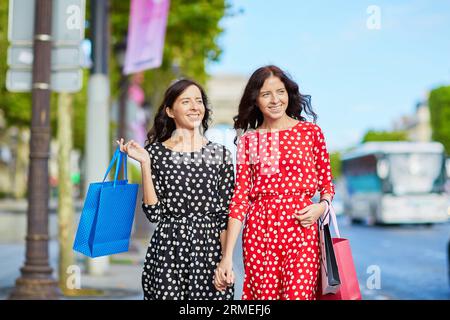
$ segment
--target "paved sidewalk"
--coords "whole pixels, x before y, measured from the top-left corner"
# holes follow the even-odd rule
[[[94,276],[87,273],[87,264],[88,258],[79,253],[75,253],[76,260],[75,264],[81,269],[81,289],[93,289],[102,293],[101,295],[82,296],[77,298],[65,297],[65,299],[143,299],[141,285],[141,273],[149,240],[153,231],[154,225],[147,226],[143,232],[140,225],[149,223],[142,216],[136,216],[134,234],[138,225],[140,234],[148,234],[148,239],[133,239],[129,252],[114,255],[110,256],[110,264],[103,276]],[[25,254],[25,243],[24,239],[26,234],[26,214],[27,204],[26,200],[1,199],[0,205],[0,299],[6,299],[14,286],[16,280],[20,275],[20,268],[24,266]],[[57,240],[58,228],[56,211],[58,202],[53,199],[49,203],[49,234],[50,238],[49,247],[49,262],[53,270],[53,278],[58,279],[58,256],[59,248]],[[75,207],[75,228],[78,224],[82,202],[76,200]],[[142,214],[139,210],[136,214]]]
[[[88,258],[76,252],[76,265],[81,269],[81,289],[91,289],[103,291],[101,295],[82,296],[77,298],[71,297],[65,297],[65,299],[114,299],[137,300],[143,299],[143,294],[141,286],[141,275],[144,261],[149,241],[156,225],[150,224],[140,210],[137,210],[134,226],[134,236],[129,252],[114,255],[110,256],[110,266],[103,276],[96,276],[88,274],[86,268]],[[20,268],[24,266],[25,254],[25,243],[24,239],[26,234],[26,201],[2,200],[0,206],[0,300],[7,298],[15,284],[15,280],[20,276]],[[54,211],[57,203],[51,203],[49,219],[49,262],[53,270],[53,278],[58,279],[58,256],[59,248],[57,240],[57,216]],[[235,289],[235,299],[240,299],[242,292],[243,273],[241,242],[241,236],[239,236],[234,255],[236,280]],[[80,205],[77,204],[76,224],[78,225]],[[136,239],[136,237],[144,237],[147,239]]]
[[[81,254],[76,253],[76,265],[80,267],[81,271],[81,289],[93,289],[102,291],[101,295],[95,295],[75,297],[64,297],[64,299],[107,300],[111,299],[118,300],[143,300],[143,295],[141,285],[141,275],[148,244],[148,240],[134,240],[133,245],[136,249],[128,252],[110,256],[110,264],[108,269],[103,276],[99,276],[91,275],[86,272],[86,258]],[[20,275],[20,269],[23,265],[25,257],[25,243],[0,243],[0,300],[7,299],[9,294],[15,283],[15,281]],[[237,281],[235,285],[235,295],[236,299],[240,299],[242,292],[243,267],[239,260],[239,250],[237,250],[235,270]],[[56,240],[51,240],[49,244],[50,264],[54,271],[53,276],[56,280],[58,269],[58,244]]]
[[[110,263],[106,272],[102,276],[91,275],[86,272],[86,264],[87,258],[80,254],[76,253],[76,265],[80,267],[81,273],[81,289],[95,289],[100,294],[76,297],[64,297],[64,299],[115,299],[138,300],[143,299],[141,285],[141,274],[147,247],[146,240],[137,240],[132,243],[138,250],[110,256]],[[25,248],[24,243],[0,243],[0,299],[6,299],[20,274],[20,269],[23,265],[25,257]],[[50,264],[54,271],[53,276],[55,280],[57,277],[58,245],[56,241],[52,240],[49,245],[50,255]]]

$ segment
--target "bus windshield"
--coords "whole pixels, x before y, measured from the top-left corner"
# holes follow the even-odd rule
[[[436,180],[440,176],[443,166],[443,159],[442,154],[437,154],[415,153],[413,154],[392,154],[388,155],[390,167],[390,180],[392,184],[394,194],[427,193],[432,192]]]

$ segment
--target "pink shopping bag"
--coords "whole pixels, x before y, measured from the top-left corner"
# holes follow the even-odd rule
[[[341,238],[340,235],[334,210],[330,205],[330,214],[333,221],[333,225],[338,237],[332,238],[334,252],[337,263],[340,282],[339,288],[336,293],[322,294],[321,286],[321,282],[319,283],[318,298],[320,300],[361,300],[361,294],[356,271],[352,255],[349,239]],[[322,277],[320,277],[319,281],[323,281]]]

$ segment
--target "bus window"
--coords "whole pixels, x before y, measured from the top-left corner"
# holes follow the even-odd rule
[[[404,194],[425,193],[432,192],[434,188],[436,179],[441,175],[443,159],[441,154],[419,154],[389,154],[390,169],[390,180],[392,184],[394,194],[400,195]]]

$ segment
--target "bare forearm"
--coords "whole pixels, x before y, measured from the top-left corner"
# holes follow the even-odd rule
[[[143,194],[143,200],[145,204],[153,205],[157,203],[158,199],[155,190],[151,174],[150,161],[141,163],[142,182]]]
[[[222,254],[226,253],[225,252],[226,244],[227,235],[227,231],[225,230],[220,233],[220,241],[222,249]]]
[[[234,248],[242,226],[242,222],[239,220],[234,218],[230,218],[228,222],[228,225],[226,233],[226,242],[225,247],[224,258],[231,259],[232,259]]]

